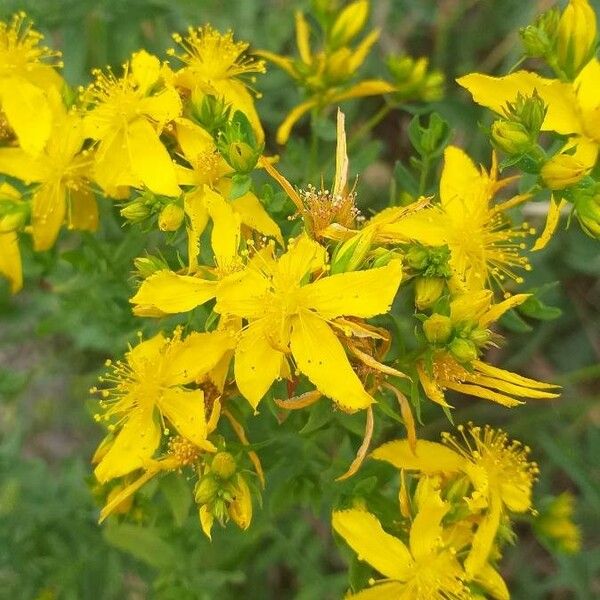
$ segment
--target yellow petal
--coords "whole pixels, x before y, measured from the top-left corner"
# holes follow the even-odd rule
[[[427,494],[421,503],[417,514],[411,526],[409,538],[409,545],[411,553],[415,560],[418,561],[431,555],[442,536],[442,532],[441,521],[448,511],[449,505],[441,500],[439,491],[435,490],[428,490]]]
[[[327,323],[311,312],[303,310],[293,319],[290,347],[299,370],[304,373],[315,387],[325,395],[331,398],[345,411],[352,412],[365,408],[374,402],[373,398],[367,393],[357,375],[353,370],[341,344]]]
[[[314,309],[321,317],[327,320],[342,316],[353,316],[367,318],[389,312],[393,300],[400,284],[402,276],[402,266],[400,260],[392,260],[389,264],[383,267],[366,270],[335,274],[302,287],[298,293],[299,302],[306,308]]]
[[[523,398],[538,399],[552,399],[558,397],[558,394],[550,392],[523,387],[507,381],[484,376],[480,374],[478,374],[473,377],[472,381],[483,386]]]
[[[493,401],[504,406],[509,407],[517,406],[524,403],[511,397],[477,385],[458,383],[451,381],[446,382],[446,387],[464,394]]]
[[[273,348],[267,337],[265,328],[268,324],[265,319],[250,323],[242,335],[236,347],[234,369],[236,384],[241,393],[250,403],[255,410],[261,399],[269,389],[276,378],[280,375],[282,362],[285,354]]]
[[[488,375],[497,379],[501,379],[506,381],[510,381],[518,385],[535,389],[554,389],[560,387],[556,385],[539,381],[522,376],[517,374],[488,364],[478,360],[473,362],[475,370]]]
[[[308,65],[312,62],[310,46],[310,28],[302,12],[296,11],[295,15],[296,35],[296,42],[301,61]]]
[[[434,402],[446,408],[451,408],[445,399],[444,392],[434,379],[431,378],[422,364],[419,361],[416,366],[420,382],[428,398]]]
[[[199,518],[201,525],[201,527],[206,536],[211,540],[211,534],[212,528],[214,521],[214,516],[207,505],[204,505],[199,508]]]
[[[172,314],[189,311],[215,297],[218,282],[191,276],[179,275],[169,270],[162,270],[155,273],[143,281],[137,293],[131,298],[130,302],[138,307],[144,308],[153,307],[164,313]]]
[[[240,241],[240,218],[234,211],[231,205],[218,193],[207,187],[205,187],[204,198],[205,205],[213,222],[213,227],[211,237],[211,244],[217,265],[225,268],[229,268],[233,265],[238,254],[238,250]]]
[[[227,330],[216,330],[204,333],[193,332],[184,339],[170,348],[164,376],[165,384],[171,386],[185,384],[201,379],[218,364],[223,356],[235,347],[235,337],[233,333]]]
[[[102,483],[114,478],[123,476],[143,466],[152,455],[158,446],[161,435],[160,429],[153,419],[153,410],[151,406],[150,408],[134,410],[116,437],[114,442],[94,471],[96,478]]]
[[[247,193],[231,202],[233,209],[240,215],[242,223],[248,227],[264,235],[275,238],[283,246],[283,238],[279,226],[271,217],[255,194],[248,192]]]
[[[532,251],[538,251],[546,247],[556,230],[558,226],[562,209],[567,203],[566,199],[561,199],[557,202],[553,196],[550,202],[546,221],[544,229],[532,248]]]
[[[172,424],[180,435],[204,450],[215,451],[215,446],[206,439],[207,433],[207,428],[205,412],[204,397],[202,390],[186,390],[181,388],[173,387],[164,391],[157,403],[159,410]]]
[[[264,315],[264,305],[265,297],[269,290],[269,280],[253,269],[246,269],[246,271],[235,273],[220,282],[217,292],[217,303],[214,310],[218,313],[225,315],[233,315],[250,319],[258,319]]]
[[[185,118],[180,118],[176,120],[176,132],[177,140],[186,159],[190,164],[194,165],[200,156],[214,152],[216,149],[212,136],[204,129],[190,120]]]
[[[40,186],[34,194],[32,208],[32,234],[34,242],[34,247],[36,251],[43,251],[52,247],[58,235],[65,218],[66,212],[66,206],[65,189],[60,183],[48,183]]]
[[[411,214],[406,215],[394,222],[378,224],[377,220],[374,224],[377,232],[377,238],[384,242],[401,242],[416,241],[431,246],[439,246],[447,243],[447,226],[448,228],[447,218],[440,209],[436,207],[418,211]]]
[[[515,294],[505,300],[491,306],[479,319],[479,324],[481,327],[485,327],[497,321],[505,313],[509,310],[525,302],[532,294]]]
[[[469,578],[473,578],[483,567],[487,561],[496,535],[500,524],[501,508],[501,503],[499,498],[492,496],[486,514],[481,521],[473,538],[471,549],[465,561],[465,570]]]
[[[173,163],[166,149],[162,144],[157,133],[146,119],[140,118],[127,125],[126,140],[129,158],[133,173],[154,193],[170,196],[178,196],[180,192],[177,182]]]
[[[148,116],[157,122],[158,126],[162,129],[165,124],[175,119],[181,114],[182,106],[180,97],[176,90],[172,87],[168,87],[154,95],[144,98],[138,103],[138,114],[143,114]]]
[[[18,237],[15,231],[6,233],[0,233],[0,274],[7,278],[9,282],[11,291],[14,295],[22,288],[23,282],[21,258],[18,241]]]
[[[35,156],[42,151],[50,135],[52,124],[52,112],[46,95],[43,90],[19,77],[9,77],[4,79],[0,88],[0,97],[2,108],[8,122],[15,133],[23,150],[28,153]]]
[[[261,50],[254,52],[254,56],[255,55],[273,63],[284,71],[293,78],[297,78],[297,74],[298,75],[294,66],[294,61],[288,57],[279,55],[268,51]]]
[[[102,187],[105,192],[114,196],[120,186],[132,186],[141,187],[140,177],[133,173],[127,150],[126,129],[120,129],[108,134],[98,145],[95,152],[93,173],[95,181]],[[128,193],[125,197],[129,197]]]
[[[26,183],[35,182],[43,182],[48,176],[48,163],[43,156],[33,157],[21,148],[4,147],[0,149],[0,173],[5,174],[20,179]]]
[[[337,116],[337,132],[336,155],[336,163],[333,190],[333,194],[334,198],[341,195],[344,191],[347,183],[348,168],[349,164],[347,153],[347,149],[345,127],[345,119],[344,115],[338,107]]]
[[[377,41],[381,32],[377,29],[370,32],[360,43],[350,57],[348,63],[348,73],[354,73],[359,69],[364,62],[368,54],[372,47]]]
[[[450,473],[460,471],[465,463],[465,459],[457,453],[446,446],[441,444],[424,440],[417,440],[414,454],[407,439],[387,442],[373,451],[371,455],[374,459],[386,461],[400,469],[421,471],[426,474],[433,474],[441,472]]]
[[[458,83],[472,94],[474,101],[501,114],[507,102],[514,102],[519,92],[526,96],[531,96],[535,89],[547,105],[548,109],[543,125],[543,130],[551,130],[563,134],[582,133],[582,126],[577,111],[577,104],[574,92],[571,85],[557,80],[545,79],[533,73],[525,71],[519,71],[509,75],[497,78],[477,73],[473,73],[457,79]]]
[[[380,573],[391,579],[404,580],[412,564],[412,560],[408,550],[402,541],[384,531],[381,524],[375,516],[363,510],[351,509],[352,510],[334,511],[332,518],[332,527],[348,544],[357,554],[360,558],[368,563]]]
[[[99,217],[98,212],[98,208],[95,195],[91,188],[83,184],[79,184],[78,187],[69,189],[68,216],[68,220],[69,228],[84,231],[93,231],[97,230]]]
[[[106,518],[112,514],[114,510],[118,508],[120,504],[129,498],[156,474],[159,470],[155,468],[145,472],[131,483],[123,488],[119,493],[112,497],[109,497],[109,501],[107,503],[102,509],[100,513],[99,524],[103,522]]]
[[[325,265],[326,259],[326,252],[324,248],[305,234],[302,234],[289,245],[286,253],[282,255],[278,262],[278,268],[279,274],[286,277],[290,283],[298,283],[308,274],[319,270]]]
[[[330,99],[330,103],[342,102],[349,99],[379,95],[396,92],[396,88],[391,84],[383,80],[364,80],[354,85],[342,92],[336,94]]]
[[[471,203],[479,201],[487,203],[490,197],[485,193],[489,183],[489,178],[478,169],[468,155],[461,149],[455,146],[448,146],[444,153],[444,165],[440,182],[440,191],[441,203],[445,211],[459,219],[464,215],[465,207],[471,210]]]
[[[494,600],[510,600],[510,594],[506,584],[501,575],[488,563],[487,563],[475,574],[474,581],[482,586],[488,594],[489,593]]]
[[[242,530],[246,530],[250,525],[252,518],[252,498],[250,490],[245,480],[241,474],[238,473],[234,493],[234,500],[229,504],[228,511],[230,517]]]
[[[313,98],[303,102],[292,109],[285,118],[277,130],[276,135],[276,140],[278,144],[283,145],[288,141],[291,131],[295,124],[310,110],[317,105],[317,100]]]
[[[151,88],[158,79],[160,75],[161,66],[160,61],[156,56],[150,54],[144,50],[140,50],[132,55],[131,62],[131,73],[138,87],[145,92]]]
[[[204,194],[205,186],[201,186],[198,190],[184,194],[184,210],[189,220],[189,226],[187,230],[188,240],[188,259],[190,272],[196,271],[198,265],[197,259],[200,251],[199,246],[199,241],[208,221],[208,212],[204,200]]]
[[[129,364],[139,377],[141,379],[146,376],[148,366],[153,367],[159,361],[164,350],[168,343],[167,339],[160,332],[158,334],[148,339],[141,342],[129,350],[126,354],[126,358]]]
[[[600,62],[595,56],[586,65],[579,74],[575,81],[574,86],[576,90],[577,98],[581,112],[581,116],[583,123],[583,132],[588,136],[596,141],[596,145],[599,145],[600,135],[600,125],[598,117],[600,113],[600,99],[598,95],[598,81],[600,81]]]

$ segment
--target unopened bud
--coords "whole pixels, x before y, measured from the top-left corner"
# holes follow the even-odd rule
[[[148,256],[146,257],[139,257],[134,259],[134,265],[138,273],[142,278],[146,279],[156,272],[160,270],[168,269],[168,265],[160,258],[153,256]]]
[[[180,206],[176,204],[167,204],[162,210],[159,216],[158,223],[159,227],[162,231],[166,231],[170,232],[178,230],[183,222],[185,216],[184,209]]]
[[[0,219],[0,233],[6,233],[20,230],[27,220],[27,215],[25,211],[18,208],[3,215]]]
[[[508,154],[512,155],[525,153],[532,147],[532,141],[528,132],[522,124],[514,122],[499,119],[492,124],[491,131],[491,137],[494,145]]]
[[[478,349],[472,341],[460,338],[455,338],[448,347],[451,353],[458,362],[465,364],[469,363],[478,358]]]
[[[196,485],[194,495],[196,503],[200,505],[212,502],[215,498],[219,489],[219,485],[215,479],[215,478],[210,475],[205,475]]]
[[[353,271],[358,269],[362,265],[365,258],[370,249],[375,229],[366,229],[355,235],[338,246],[333,255],[331,262],[331,274]]]
[[[229,146],[226,158],[227,161],[236,172],[245,173],[250,172],[256,165],[259,155],[250,145],[244,142],[235,142],[229,145]]]
[[[231,478],[236,471],[237,468],[235,459],[229,452],[218,452],[213,458],[211,465],[211,472],[215,474],[219,478],[225,480]]]
[[[562,14],[558,24],[556,44],[556,57],[559,65],[570,78],[574,78],[591,57],[596,45],[596,16],[594,11],[587,0],[571,0]]]
[[[589,168],[573,155],[565,154],[557,154],[545,163],[542,167],[540,173],[543,182],[546,187],[552,190],[559,190],[573,185],[580,181],[588,172]]]
[[[424,333],[427,341],[433,344],[444,344],[449,338],[452,332],[452,322],[450,318],[446,316],[438,314],[434,314],[426,320],[423,324]]]
[[[490,338],[490,333],[487,329],[483,328],[477,327],[470,332],[469,338],[476,346],[481,347],[485,345],[489,342]]]
[[[244,530],[248,528],[252,519],[252,499],[250,490],[245,480],[241,474],[238,474],[235,487],[233,491],[233,497],[228,506],[228,512],[229,516],[240,528]]]
[[[150,208],[144,200],[139,199],[130,203],[120,210],[120,215],[132,223],[137,223],[146,219],[150,214]]]
[[[416,270],[422,270],[426,268],[428,264],[429,256],[429,252],[424,247],[420,246],[412,246],[408,251],[405,256],[406,262],[410,267]]]
[[[575,198],[575,213],[585,233],[594,238],[600,239],[600,192],[594,193],[582,193]]]
[[[445,279],[438,277],[420,277],[416,279],[415,286],[415,304],[420,311],[431,307],[441,296],[445,286]]]

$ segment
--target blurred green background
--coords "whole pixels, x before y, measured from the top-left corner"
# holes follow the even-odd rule
[[[87,392],[105,358],[122,352],[140,326],[129,311],[132,258],[142,254],[147,241],[122,229],[113,207],[105,203],[99,236],[66,235],[54,251],[35,256],[25,248],[26,288],[15,298],[0,283],[0,598],[167,599],[324,599],[341,597],[348,584],[344,565],[329,531],[329,510],[338,497],[353,492],[352,484],[344,484],[333,498],[328,496],[331,479],[345,467],[359,437],[350,424],[330,427],[332,417],[314,413],[295,416],[281,426],[276,449],[269,449],[269,480],[262,510],[255,506],[255,522],[245,535],[232,528],[216,531],[212,545],[203,538],[193,511],[182,501],[175,481],[161,485],[161,493],[151,501],[169,506],[169,522],[159,510],[149,528],[130,525],[100,527],[88,461],[101,435],[90,417],[94,410]],[[476,420],[499,424],[531,446],[543,472],[535,493],[538,498],[570,489],[577,498],[576,521],[582,526],[584,551],[574,556],[553,553],[533,535],[529,525],[518,526],[519,544],[507,551],[502,567],[515,599],[589,599],[600,596],[600,428],[600,247],[574,227],[560,231],[547,251],[534,259],[534,269],[526,285],[533,288],[551,282],[542,299],[562,312],[547,310],[546,319],[508,323],[510,342],[492,357],[499,365],[563,384],[562,400],[509,410],[474,401],[457,401],[456,421]],[[25,9],[53,46],[64,50],[65,74],[71,84],[87,83],[91,66],[117,65],[141,47],[161,55],[170,45],[170,33],[207,22],[261,48],[288,53],[293,49],[293,11],[310,3],[279,0],[1,0],[0,19]],[[370,22],[382,28],[381,40],[363,70],[369,76],[383,75],[382,56],[399,51],[430,56],[432,65],[447,74],[447,98],[433,106],[454,126],[453,139],[483,161],[489,161],[489,147],[479,127],[487,118],[453,82],[454,77],[473,70],[504,73],[518,61],[520,48],[516,30],[551,3],[516,0],[376,0]],[[372,139],[351,154],[352,175],[361,174],[358,191],[363,208],[386,203],[394,162],[410,154],[406,131],[410,113],[395,111],[376,128]],[[273,69],[256,83],[263,96],[258,104],[272,152],[275,127],[300,97],[284,75]],[[304,173],[307,125],[302,121],[284,157],[282,168],[292,179]],[[344,104],[351,129],[379,108],[380,98]],[[274,421],[268,413],[252,424],[251,439],[265,440]],[[437,413],[420,435],[433,436],[448,425]],[[323,160],[334,147],[324,139]],[[527,218],[539,227],[541,218],[533,214]]]

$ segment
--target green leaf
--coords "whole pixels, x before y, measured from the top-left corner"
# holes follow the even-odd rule
[[[171,509],[175,522],[178,527],[182,527],[188,516],[192,500],[192,494],[189,486],[182,476],[176,473],[172,473],[161,480],[160,487]]]
[[[528,317],[539,320],[553,320],[558,318],[562,315],[562,311],[557,307],[549,306],[545,304],[535,296],[530,296],[524,303],[519,306],[519,312]]]
[[[515,310],[510,310],[503,315],[500,320],[501,326],[510,331],[517,333],[527,333],[533,331],[533,328],[521,318]]]
[[[104,531],[104,538],[112,545],[121,550],[129,553],[138,559],[156,568],[161,569],[172,567],[176,562],[176,556],[172,546],[160,537],[157,528],[151,527],[142,527],[126,523],[120,524],[110,523]]]

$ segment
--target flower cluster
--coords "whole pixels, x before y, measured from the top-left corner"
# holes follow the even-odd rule
[[[585,231],[599,237],[599,184],[593,177],[599,146],[595,16],[585,0],[573,0],[562,14],[544,18],[523,33],[531,55],[534,34],[549,41],[542,51],[558,78],[549,80],[524,70],[499,79],[473,73],[459,80],[477,100],[500,114],[489,131],[495,148],[488,167],[479,166],[459,146],[439,144],[444,164],[433,196],[416,195],[372,215],[362,215],[357,203],[361,186],[351,180],[344,114],[338,108],[334,177],[329,187],[317,172],[311,184],[295,185],[265,149],[265,135],[255,105],[255,75],[265,72],[264,58],[284,69],[308,95],[279,126],[277,141],[284,144],[301,115],[352,98],[375,95],[432,100],[440,96],[443,79],[422,61],[398,57],[387,60],[393,81],[353,79],[379,34],[374,30],[353,48],[352,44],[367,22],[368,1],[358,0],[323,19],[324,45],[317,53],[311,49],[311,30],[304,15],[296,14],[298,60],[265,52],[248,54],[248,45],[207,25],[172,36],[176,46],[161,59],[140,49],[118,70],[97,70],[89,87],[71,90],[60,77],[58,55],[43,46],[23,14],[0,26],[0,172],[12,179],[0,186],[0,269],[16,292],[22,284],[18,236],[31,235],[35,251],[52,247],[62,226],[93,231],[98,225],[97,195],[118,202],[123,222],[158,231],[177,249],[179,262],[148,254],[135,260],[137,280],[130,302],[136,317],[157,320],[156,334],[131,346],[122,360],[110,361],[93,394],[99,397],[96,419],[107,431],[93,458],[95,476],[105,492],[101,519],[130,511],[136,492],[152,479],[174,472],[189,482],[203,531],[210,537],[214,522],[250,527],[253,508],[268,478],[245,430],[251,418],[306,409],[320,402],[344,419],[357,412],[365,419],[364,439],[342,479],[356,475],[367,455],[376,430],[402,423],[407,438],[382,445],[371,456],[401,469],[400,514],[386,533],[376,517],[360,507],[334,512],[333,528],[386,579],[353,598],[508,598],[506,587],[496,568],[502,544],[511,539],[510,516],[532,510],[532,486],[537,471],[525,447],[490,427],[459,428],[463,441],[446,434],[441,445],[417,438],[422,406],[450,414],[458,394],[513,408],[527,400],[546,402],[558,396],[558,387],[489,364],[487,349],[502,342],[496,323],[507,313],[533,300],[523,287],[531,267],[527,254],[546,245],[565,202],[571,202]],[[540,237],[527,222],[519,222],[516,211],[546,189],[553,193],[546,228]],[[292,214],[285,220],[255,182],[268,179]],[[552,154],[537,143],[541,130],[568,137]],[[402,341],[392,323],[395,313],[412,321],[414,335]],[[500,176],[507,167],[517,167],[515,176]],[[533,172],[537,183],[523,191]],[[498,151],[508,157],[498,164]]]

